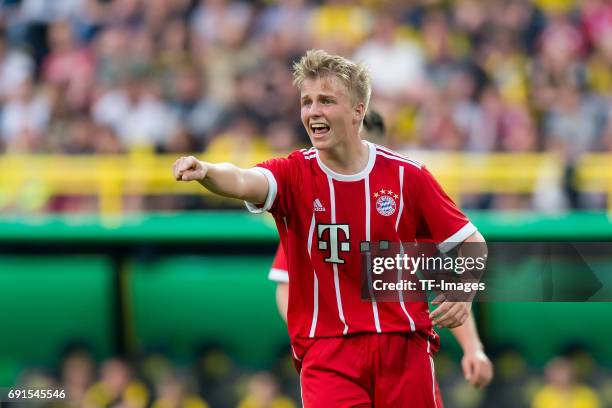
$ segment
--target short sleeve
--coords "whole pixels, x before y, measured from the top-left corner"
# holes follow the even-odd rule
[[[261,213],[268,211],[275,213],[283,213],[287,207],[284,203],[288,194],[287,186],[290,186],[292,161],[288,158],[274,158],[258,164],[253,169],[262,173],[267,179],[269,188],[267,196],[264,203],[255,203],[245,202],[247,209],[252,213]]]
[[[414,180],[417,189],[416,204],[418,211],[418,220],[417,237],[428,237],[438,244],[438,248],[443,252],[447,252],[466,239],[477,230],[467,217],[444,191],[440,185],[426,168],[422,167],[417,173]]]
[[[268,279],[275,282],[280,283],[288,283],[289,281],[288,269],[286,256],[284,251],[282,245],[279,244],[273,263],[268,275]]]

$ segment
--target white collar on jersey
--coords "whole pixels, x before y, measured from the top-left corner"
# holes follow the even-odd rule
[[[376,147],[374,144],[364,140],[363,142],[368,146],[368,161],[366,166],[359,172],[355,174],[348,175],[342,174],[335,172],[325,165],[320,158],[318,150],[317,149],[316,158],[318,163],[321,169],[329,176],[333,179],[340,181],[358,181],[363,179],[368,176],[372,169],[375,163],[376,157]]]

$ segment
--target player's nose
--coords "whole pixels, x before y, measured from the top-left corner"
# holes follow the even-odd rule
[[[318,118],[322,116],[323,116],[322,106],[319,102],[316,102],[312,103],[308,111],[308,117],[311,118]]]

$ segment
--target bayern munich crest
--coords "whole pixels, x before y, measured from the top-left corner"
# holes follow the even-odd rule
[[[374,193],[374,198],[377,198],[376,205],[376,209],[378,213],[384,216],[390,216],[394,214],[396,210],[397,206],[396,201],[399,198],[397,194],[390,190],[381,189],[380,191]]]

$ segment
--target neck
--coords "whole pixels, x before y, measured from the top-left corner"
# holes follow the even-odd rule
[[[350,175],[358,173],[366,167],[369,159],[369,152],[368,145],[358,138],[348,143],[336,146],[332,149],[327,150],[319,150],[319,158],[328,168],[337,173],[346,175]]]

